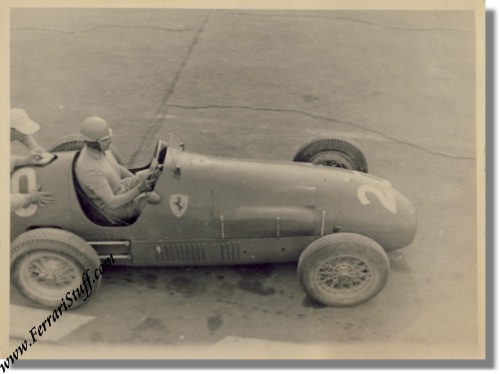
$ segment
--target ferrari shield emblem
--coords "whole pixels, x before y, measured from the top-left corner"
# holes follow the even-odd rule
[[[186,212],[188,205],[189,200],[189,196],[181,194],[173,194],[175,195],[170,195],[170,208],[174,216],[178,217],[179,218]]]

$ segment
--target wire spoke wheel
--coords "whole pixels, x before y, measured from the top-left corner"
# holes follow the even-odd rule
[[[321,237],[309,245],[300,256],[298,264],[298,274],[299,280],[305,291],[315,300],[328,306],[352,306],[366,301],[372,298],[382,290],[386,283],[389,271],[389,260],[383,248],[375,241],[362,235],[351,233],[338,233]]]
[[[26,255],[19,269],[20,281],[28,291],[48,299],[59,300],[68,291],[79,287],[81,280],[83,269],[75,264],[75,263],[63,255],[56,253],[41,250],[30,253]]]
[[[12,282],[25,297],[32,302],[42,306],[51,308],[59,306],[67,293],[77,289],[81,286],[83,273],[88,269],[97,269],[100,265],[100,260],[94,249],[80,237],[68,231],[52,228],[40,228],[25,232],[16,238],[11,245],[11,274]],[[84,300],[79,297],[74,299],[71,304],[73,308],[81,306]],[[92,297],[100,287],[101,278],[92,283],[93,288]]]
[[[353,160],[351,160],[347,157],[337,152],[331,151],[326,152],[322,152],[313,156],[310,160],[311,163],[324,166],[341,168],[351,170],[355,170],[356,166]]]
[[[369,266],[365,262],[353,257],[341,256],[328,259],[319,266],[316,272],[316,279],[320,287],[327,292],[335,294],[343,293],[346,294],[356,292],[370,284],[372,276]]]

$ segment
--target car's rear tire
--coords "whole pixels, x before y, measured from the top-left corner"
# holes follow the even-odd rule
[[[20,235],[11,245],[11,274],[12,282],[26,298],[35,303],[47,307],[54,308],[59,306],[64,302],[67,307],[76,308],[82,305],[84,301],[88,301],[87,297],[93,297],[99,288],[102,279],[93,279],[94,270],[100,267],[100,260],[95,250],[80,237],[64,230],[49,228],[31,230]],[[89,269],[90,280],[87,284],[88,289],[91,281],[92,292],[88,290],[83,293],[85,286],[80,290],[80,298],[76,292],[76,301],[72,291],[79,288],[82,283],[82,276]],[[69,301],[66,297],[68,291],[71,295]]]
[[[307,162],[319,165],[348,169],[366,173],[368,172],[368,167],[366,159],[363,153],[357,144],[353,140],[342,137],[329,137],[320,136],[311,139],[304,143],[297,151],[292,161],[301,162]]]
[[[74,133],[65,136],[57,140],[49,147],[48,152],[56,152],[77,151],[81,150],[85,145],[83,136],[78,133]],[[119,164],[124,165],[124,160],[121,154],[116,147],[112,144],[110,146],[110,150],[115,158]]]
[[[305,290],[312,298],[321,303],[330,306],[353,306],[371,299],[383,289],[387,281],[390,266],[388,258],[382,247],[372,239],[358,234],[350,233],[339,233],[325,236],[311,243],[300,256],[298,264],[298,279]]]

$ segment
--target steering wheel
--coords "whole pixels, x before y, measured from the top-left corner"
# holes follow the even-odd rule
[[[159,140],[155,148],[154,154],[150,166],[150,177],[148,177],[150,180],[153,179],[155,174],[159,171],[163,170],[163,164],[165,161],[167,149],[167,144],[160,140]]]
[[[141,193],[133,200],[135,200],[149,196],[150,192],[154,191],[157,180],[159,176],[158,172],[162,170],[163,169],[163,165],[159,164],[156,159],[153,159],[149,167],[149,174],[146,180],[153,181],[152,187],[151,191],[147,192],[147,191]]]
[[[156,159],[153,159],[150,165],[149,170],[149,174],[147,178],[147,180],[153,181],[153,191],[155,187],[155,185],[159,176],[159,171],[160,173],[163,169],[163,165],[158,163]]]

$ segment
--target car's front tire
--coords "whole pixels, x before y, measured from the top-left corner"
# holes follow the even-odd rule
[[[311,243],[300,256],[298,264],[298,275],[300,283],[308,294],[317,301],[328,306],[353,306],[371,299],[382,290],[387,280],[390,266],[388,258],[382,247],[372,239],[358,234],[350,233],[338,233],[325,236]]]
[[[100,265],[100,260],[94,249],[81,238],[76,235],[64,230],[49,228],[43,228],[25,232],[15,239],[11,246],[11,274],[12,282],[26,298],[35,303],[46,307],[55,308],[65,303],[67,307],[75,308],[81,306],[84,301],[88,301],[87,296],[92,297],[98,290],[102,279],[92,279],[94,272]],[[83,274],[89,269],[90,280],[92,289],[91,293],[86,291],[82,293],[85,286],[80,289],[80,298],[75,291],[76,299],[73,295],[73,291],[79,288],[83,281]],[[69,299],[65,296],[70,293]]]
[[[300,162],[306,162],[325,166],[342,168],[367,173],[368,167],[366,159],[363,153],[357,144],[350,139],[342,137],[331,137],[319,136],[311,139],[307,141],[298,149],[293,158],[293,161]]]

